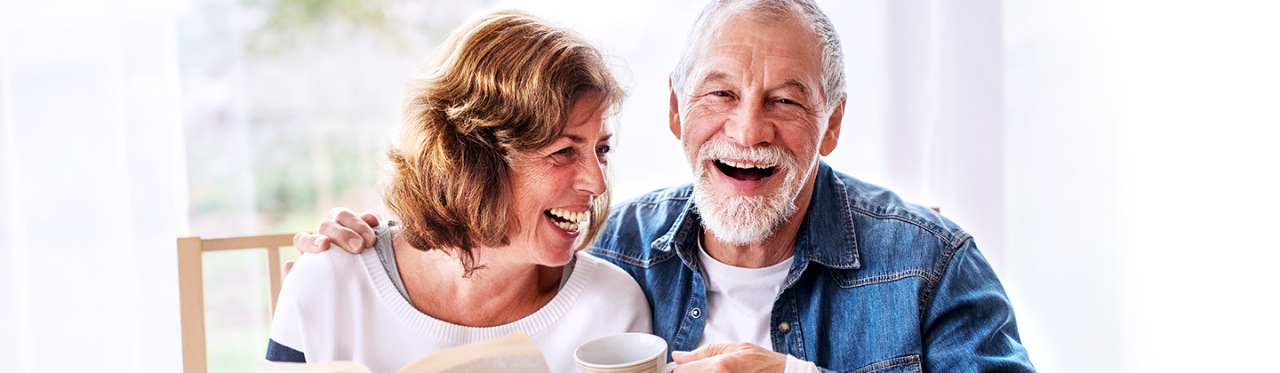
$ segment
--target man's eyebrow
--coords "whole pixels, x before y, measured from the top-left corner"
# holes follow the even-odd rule
[[[718,71],[711,71],[701,78],[694,87],[701,87],[714,82],[718,82],[722,81],[727,80],[728,74],[724,72]]]
[[[810,89],[802,82],[798,79],[793,78],[787,80],[782,83],[781,87],[790,87],[800,91],[801,95],[806,99],[810,98]]]

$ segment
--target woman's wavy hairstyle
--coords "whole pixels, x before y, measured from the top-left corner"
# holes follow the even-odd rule
[[[598,50],[574,32],[522,11],[499,11],[456,30],[438,50],[435,60],[408,85],[400,136],[387,152],[389,167],[383,182],[383,199],[402,227],[402,235],[408,244],[422,250],[453,250],[468,274],[476,269],[474,249],[479,246],[497,247],[509,244],[508,236],[516,227],[510,178],[513,156],[550,145],[563,134],[573,104],[586,95],[601,97],[601,108],[614,113],[625,95]],[[598,235],[609,212],[609,191],[593,200],[589,223],[576,250],[584,249]]]

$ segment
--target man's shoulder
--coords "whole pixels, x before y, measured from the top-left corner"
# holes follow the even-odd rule
[[[829,208],[821,220],[842,221],[849,226],[838,229],[849,233],[849,238],[829,237],[819,240],[835,245],[822,250],[840,250],[846,244],[854,254],[861,270],[855,272],[857,277],[920,273],[936,281],[955,253],[972,240],[971,235],[943,215],[927,207],[905,201],[893,191],[832,170],[826,174],[826,189],[816,201]],[[828,222],[811,234],[829,234],[836,229]],[[829,256],[833,258],[845,257],[832,251]]]
[[[592,254],[618,265],[625,264],[647,266],[653,263],[654,259],[662,259],[675,254],[668,251],[656,253],[660,258],[656,258],[650,249],[653,242],[669,232],[673,226],[683,220],[692,202],[692,184],[686,184],[652,191],[617,204],[613,206],[601,235],[588,250]]]
[[[880,234],[901,234],[905,231],[918,235],[930,236],[957,246],[969,238],[969,234],[951,220],[931,208],[903,200],[898,194],[887,188],[872,184],[833,170],[832,175],[840,190],[843,201],[824,201],[824,203],[841,203],[853,220],[858,236],[876,236]]]

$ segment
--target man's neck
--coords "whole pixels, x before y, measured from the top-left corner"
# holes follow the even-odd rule
[[[726,242],[717,238],[713,232],[706,228],[702,227],[701,243],[703,248],[712,258],[731,266],[747,268],[761,268],[780,263],[794,255],[796,239],[811,201],[816,177],[815,171],[798,194],[795,202],[797,209],[774,234],[760,241],[739,245]]]

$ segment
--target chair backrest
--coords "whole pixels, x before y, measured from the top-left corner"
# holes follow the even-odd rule
[[[270,286],[270,306],[273,315],[282,282],[279,248],[293,246],[293,234],[271,234],[265,235],[207,239],[191,237],[177,239],[178,261],[178,270],[180,297],[183,366],[185,373],[206,373],[208,369],[206,345],[203,284],[203,253],[213,251],[252,249],[265,249]]]

